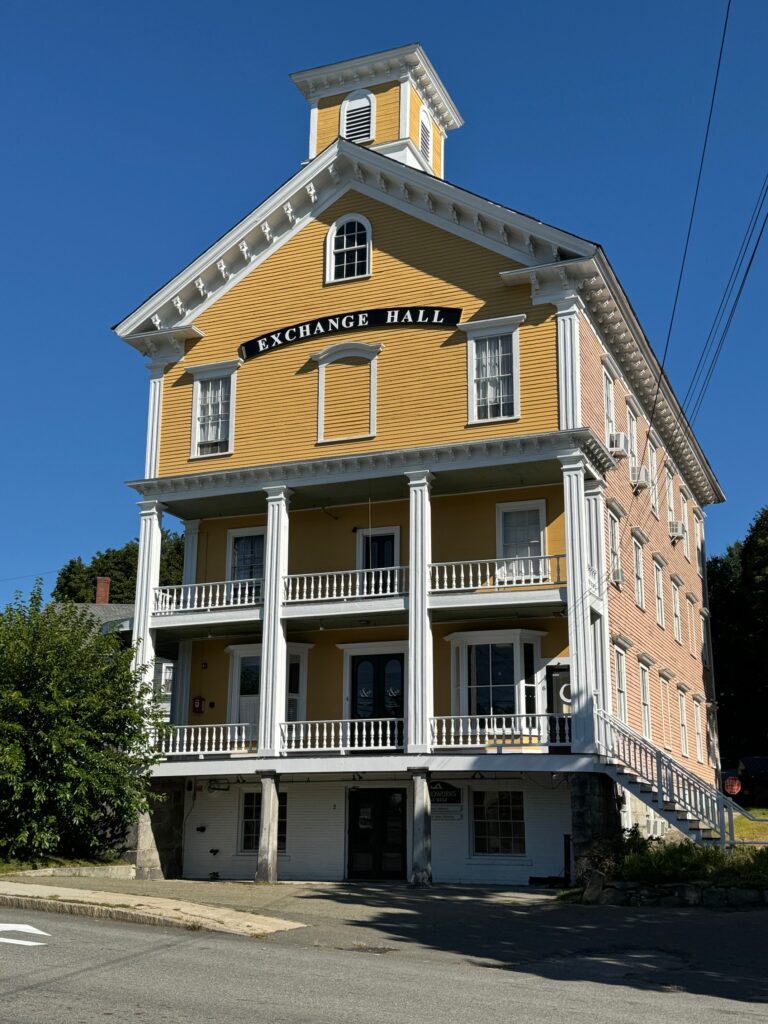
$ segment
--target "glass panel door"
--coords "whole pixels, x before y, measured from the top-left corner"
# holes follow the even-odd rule
[[[506,575],[509,580],[534,576],[539,577],[544,574],[542,539],[542,526],[539,508],[507,509],[502,512],[502,529],[501,544],[502,556],[506,563]]]
[[[378,533],[376,534],[366,534],[363,539],[363,563],[362,568],[366,570],[386,568],[395,566],[395,533]]]
[[[249,723],[253,728],[254,737],[258,729],[259,713],[260,671],[260,656],[242,657],[240,665],[239,702],[239,723]]]
[[[566,746],[570,744],[570,719],[562,716],[570,716],[572,708],[571,699],[570,666],[548,666],[546,672],[547,706],[546,711],[549,718],[549,745]]]

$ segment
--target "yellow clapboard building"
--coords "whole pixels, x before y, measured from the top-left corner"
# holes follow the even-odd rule
[[[567,878],[595,835],[614,827],[618,793],[625,818],[659,834],[673,826],[703,843],[722,835],[704,557],[704,507],[724,497],[601,247],[446,182],[446,139],[462,118],[420,45],[412,45],[291,75],[309,105],[309,159],[282,187],[114,328],[119,336],[149,360],[149,400],[145,477],[130,484],[140,497],[140,549],[134,627],[139,662],[174,661],[170,734],[161,738],[155,785],[169,797],[140,829],[138,872],[199,878],[362,879],[526,884],[530,879]],[[182,519],[186,537],[183,583],[158,585],[162,513]]]

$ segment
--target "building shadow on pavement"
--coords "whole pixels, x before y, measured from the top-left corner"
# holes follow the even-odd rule
[[[590,982],[664,992],[682,992],[752,1003],[768,1003],[768,979],[764,961],[768,931],[768,911],[713,911],[702,909],[596,907],[557,902],[541,893],[480,887],[442,886],[421,890],[395,885],[363,883],[311,888],[295,896],[314,920],[315,906],[335,904],[334,920],[345,928],[348,949],[374,953],[403,950],[403,944],[454,956],[478,967],[539,976],[550,980]],[[349,936],[365,939],[349,946]],[[321,916],[318,912],[317,925],[322,928]]]

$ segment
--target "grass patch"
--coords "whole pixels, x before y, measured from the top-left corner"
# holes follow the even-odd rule
[[[112,859],[92,860],[59,858],[53,856],[31,861],[24,861],[12,859],[8,860],[0,860],[0,875],[14,874],[27,870],[45,868],[57,868],[107,866],[122,863],[118,856]]]
[[[719,885],[768,888],[768,848],[741,848],[729,853],[723,851],[718,847],[700,847],[689,841],[678,843],[658,843],[641,850],[628,852],[617,876],[624,880],[650,883],[703,882]]]
[[[572,903],[580,903],[583,895],[584,889],[580,887],[576,888],[570,888],[559,891],[555,897],[555,902]]]
[[[760,821],[751,821],[738,814],[734,817],[735,836],[737,840],[746,841],[757,841],[768,842],[768,808],[762,807],[746,808],[753,815],[760,818]]]

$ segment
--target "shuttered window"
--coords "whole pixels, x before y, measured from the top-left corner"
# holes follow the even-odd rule
[[[343,113],[342,134],[344,138],[356,143],[371,141],[373,137],[373,104],[371,95],[367,93],[350,94],[345,101],[343,107]]]

